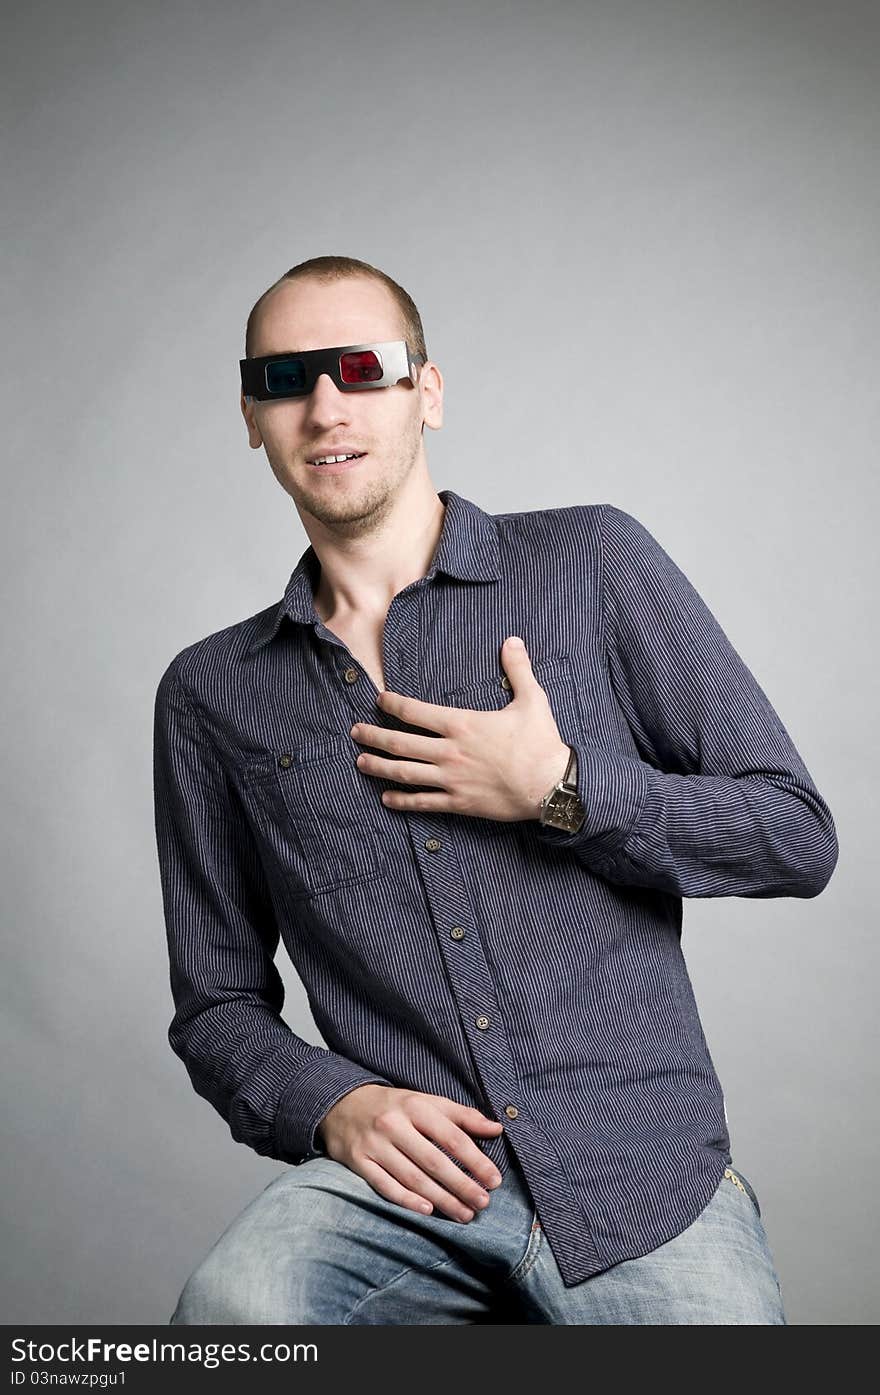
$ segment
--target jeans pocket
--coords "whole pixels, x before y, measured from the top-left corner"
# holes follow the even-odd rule
[[[724,1178],[738,1187],[738,1189],[748,1195],[754,1206],[758,1216],[762,1215],[757,1195],[752,1185],[742,1172],[729,1166],[725,1168]]]

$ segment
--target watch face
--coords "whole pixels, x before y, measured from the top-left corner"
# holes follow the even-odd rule
[[[556,790],[542,812],[541,823],[570,832],[578,832],[584,820],[585,813],[580,800],[576,793],[563,790]]]

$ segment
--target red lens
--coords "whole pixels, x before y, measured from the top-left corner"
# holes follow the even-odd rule
[[[380,380],[383,376],[383,369],[378,356],[373,350],[349,352],[340,356],[340,373],[342,381],[346,383],[356,383]]]

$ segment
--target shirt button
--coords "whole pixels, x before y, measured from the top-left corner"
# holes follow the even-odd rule
[[[482,1015],[475,1018],[476,1026],[482,1030],[488,1028],[490,1019],[486,1016]]]
[[[511,689],[511,683],[509,677],[505,674],[501,680],[501,687],[505,689]]]
[[[288,753],[282,753],[278,759],[279,766],[286,769],[292,764],[292,756]]]
[[[437,852],[441,847],[441,841],[435,837],[430,837],[425,842],[424,847],[430,852]]]
[[[358,668],[350,667],[345,671],[344,676],[346,682],[350,684],[357,682],[360,675]]]
[[[517,1106],[509,1105],[505,1107],[505,1113],[509,1118],[514,1119],[519,1116]]]
[[[456,926],[451,929],[450,934],[453,939],[458,940],[464,939],[465,933],[464,927]]]

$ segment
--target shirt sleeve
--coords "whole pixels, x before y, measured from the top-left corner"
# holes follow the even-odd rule
[[[323,1153],[314,1131],[332,1105],[352,1089],[367,1083],[391,1083],[341,1055],[303,1041],[280,1017],[285,988],[273,960],[280,937],[262,865],[238,797],[176,671],[179,655],[160,679],[154,709],[154,797],[157,846],[175,1013],[168,1032],[169,1045],[185,1064],[195,1091],[209,1101],[228,1123],[234,1139],[267,1156],[296,1164]]]
[[[603,631],[608,680],[632,735],[638,756],[609,751],[590,739],[565,736],[577,753],[577,791],[587,813],[582,829],[573,834],[537,824],[537,837],[543,842],[567,850],[610,881],[665,891],[682,896],[813,897],[825,888],[837,863],[838,847],[833,817],[769,700],[692,585],[648,530],[630,514],[605,504],[601,521]]]

